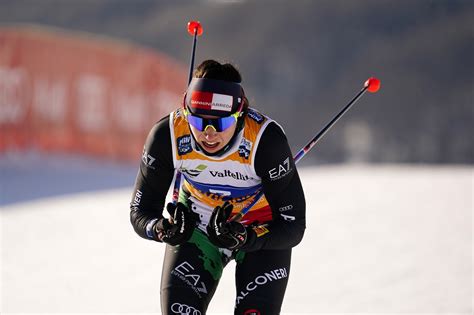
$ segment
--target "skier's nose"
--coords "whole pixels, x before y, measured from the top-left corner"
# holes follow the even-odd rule
[[[215,137],[217,133],[216,129],[211,125],[207,125],[204,131],[204,135],[207,140],[211,139]]]

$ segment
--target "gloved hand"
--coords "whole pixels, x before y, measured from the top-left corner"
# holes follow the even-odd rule
[[[158,220],[153,229],[154,238],[159,241],[167,243],[174,246],[184,243],[189,240],[195,228],[198,217],[198,215],[190,210],[183,204],[178,202],[176,205],[172,203],[168,203],[166,207],[167,210],[170,215],[170,219],[164,218]]]
[[[238,222],[227,222],[233,208],[233,205],[227,201],[221,206],[217,206],[213,211],[211,215],[207,230],[210,241],[215,245],[221,248],[227,248],[231,250],[235,250],[244,246],[249,239],[249,233],[244,225]]]

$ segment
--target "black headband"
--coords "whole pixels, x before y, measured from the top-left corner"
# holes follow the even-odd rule
[[[238,83],[226,81],[202,78],[193,78],[188,87],[185,99],[185,107],[192,113],[198,115],[209,115],[221,117],[227,116],[238,111],[241,107],[243,100],[243,90],[240,84]]]

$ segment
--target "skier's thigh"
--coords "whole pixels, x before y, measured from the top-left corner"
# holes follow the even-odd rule
[[[210,258],[209,246],[203,251],[203,246],[198,246],[194,243],[189,242],[175,247],[167,245],[163,266],[161,285],[161,308],[163,314],[205,314],[210,301],[215,292],[223,267],[219,262],[220,256],[214,253]],[[213,264],[206,263],[213,259]],[[210,264],[216,269],[209,269]]]
[[[290,269],[291,255],[291,249],[285,250],[263,250],[246,254],[244,258],[241,262],[237,262],[236,271],[236,276],[237,292],[235,314],[256,315],[268,315],[279,314],[285,293]]]

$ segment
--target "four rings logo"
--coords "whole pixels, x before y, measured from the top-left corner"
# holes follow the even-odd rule
[[[175,303],[171,306],[171,310],[174,314],[187,315],[199,315],[203,314],[198,310],[191,306],[184,304],[179,303]]]
[[[282,212],[286,211],[291,210],[293,209],[293,205],[289,204],[291,205],[289,205],[282,207],[279,208],[279,211]]]

